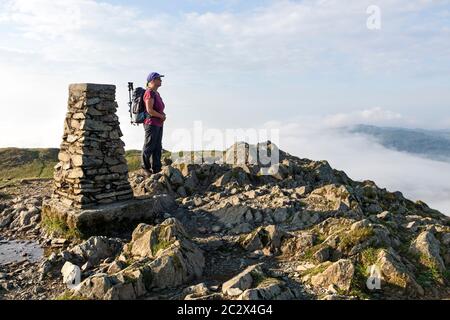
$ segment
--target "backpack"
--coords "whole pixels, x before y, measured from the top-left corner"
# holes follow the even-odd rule
[[[129,105],[129,109],[131,121],[132,124],[140,124],[144,123],[144,121],[148,116],[144,100],[144,95],[146,91],[144,88],[140,87],[133,89],[133,84],[129,82],[129,99],[130,97]]]

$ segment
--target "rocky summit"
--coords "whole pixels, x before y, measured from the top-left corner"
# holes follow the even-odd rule
[[[170,210],[158,213],[153,222],[133,225],[132,232],[117,233],[115,237],[96,235],[82,239],[77,232],[55,222],[41,220],[42,202],[51,197],[51,181],[23,181],[14,186],[6,186],[0,190],[0,248],[16,245],[10,253],[0,249],[0,299],[152,299],[220,300],[317,299],[334,300],[353,299],[450,299],[450,218],[419,201],[414,202],[405,198],[400,191],[392,192],[378,186],[372,181],[354,181],[343,172],[334,169],[326,162],[298,158],[280,150],[278,168],[261,175],[262,164],[254,160],[250,144],[238,143],[217,156],[202,157],[202,162],[180,157],[172,162],[167,158],[162,172],[147,177],[137,172],[129,172],[128,180],[135,197],[170,197],[176,205]],[[267,141],[266,146],[273,152],[276,147]],[[239,157],[237,150],[244,150]]]

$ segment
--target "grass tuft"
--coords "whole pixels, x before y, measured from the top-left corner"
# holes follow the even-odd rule
[[[45,230],[52,234],[56,236],[59,236],[68,239],[80,239],[82,238],[82,234],[78,229],[72,228],[69,227],[66,222],[61,219],[55,218],[44,217],[41,223]]]
[[[360,228],[343,234],[340,244],[340,248],[344,250],[349,250],[356,245],[361,243],[368,239],[369,238],[374,235],[374,231],[372,227],[363,227],[365,228]]]

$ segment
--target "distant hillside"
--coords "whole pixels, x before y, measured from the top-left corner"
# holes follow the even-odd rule
[[[55,148],[40,149],[0,148],[0,186],[12,181],[19,179],[48,178],[52,178],[54,167],[58,162],[58,157],[59,149]],[[126,158],[129,166],[129,170],[133,171],[139,168],[140,164],[140,155],[141,151],[137,150],[126,151]]]
[[[46,149],[30,149],[8,148],[0,148],[0,185],[6,184],[5,182],[16,179],[31,178],[51,178],[53,173],[53,168],[56,164],[59,150],[54,148]]]
[[[368,125],[358,125],[349,129],[350,132],[367,134],[368,135],[376,138],[379,142],[381,144],[387,148],[418,155],[440,161],[450,162],[450,131],[438,130],[411,129],[392,127],[380,127]]]
[[[16,148],[0,148],[0,187],[13,181],[19,179],[52,178],[54,167],[58,162],[58,157],[59,149],[55,148],[26,149]],[[130,172],[140,168],[140,164],[141,150],[128,150],[125,155]],[[162,158],[168,158],[172,155],[168,150],[163,150]],[[186,156],[186,152],[181,152],[180,154]]]

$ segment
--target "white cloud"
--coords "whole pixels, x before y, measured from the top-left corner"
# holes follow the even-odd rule
[[[366,8],[373,3],[367,0],[361,1],[274,1],[271,5],[239,13],[190,13],[179,16],[160,15],[148,17],[135,8],[104,3],[91,0],[69,0],[62,2],[46,0],[16,0],[7,2],[1,20],[21,30],[18,35],[39,41],[39,50],[45,59],[52,61],[65,61],[96,64],[98,68],[119,65],[137,66],[150,56],[154,63],[164,68],[202,71],[259,70],[309,71],[327,65],[337,67],[352,62],[354,68],[373,72],[382,70],[389,73],[409,65],[410,72],[432,68],[423,57],[438,52],[448,52],[450,46],[438,22],[426,23],[420,32],[428,34],[427,38],[420,38],[420,46],[417,45],[415,21],[408,14],[436,6],[444,1],[435,2],[416,0],[377,1],[386,20],[383,24],[387,31],[371,32],[366,27]]]
[[[340,113],[332,115],[326,116],[324,120],[325,124],[331,127],[337,127],[348,126],[363,123],[367,124],[380,125],[398,125],[400,124],[404,126],[406,119],[399,113],[384,109],[380,107],[374,107],[376,108],[367,109],[359,111],[355,111],[350,113]]]
[[[274,1],[269,5],[237,13],[215,13],[149,16],[128,5],[116,5],[90,0],[51,1],[47,0],[0,0],[0,85],[2,89],[0,96],[1,146],[59,146],[67,100],[67,85],[73,82],[114,83],[125,88],[128,79],[142,79],[148,70],[155,69],[171,75],[171,87],[163,88],[171,100],[172,119],[182,119],[168,124],[174,129],[184,124],[185,112],[193,112],[200,104],[207,105],[197,116],[207,123],[217,120],[218,115],[227,114],[231,120],[248,102],[248,95],[230,96],[228,92],[211,94],[208,90],[215,85],[219,88],[243,73],[250,74],[248,87],[261,85],[272,74],[286,76],[284,86],[289,87],[297,76],[335,75],[351,79],[352,74],[397,75],[406,81],[419,75],[448,77],[450,70],[450,46],[448,24],[441,16],[449,13],[447,9],[438,10],[450,1],[396,0],[381,0],[376,3],[382,10],[382,27],[380,31],[369,31],[366,27],[366,8],[374,2],[369,0]],[[282,147],[292,154],[315,159],[327,159],[337,168],[344,169],[354,178],[371,178],[383,186],[407,191],[409,196],[435,202],[448,196],[449,168],[442,164],[389,151],[362,137],[345,137],[334,132],[333,127],[361,122],[377,124],[413,124],[414,111],[408,116],[378,108],[317,118],[301,118],[295,121],[292,114],[284,114]],[[141,144],[143,130],[127,125],[126,92],[121,88],[117,94],[120,105],[119,114],[127,146],[135,148]],[[413,92],[424,106],[431,98],[425,93]],[[258,103],[261,113],[273,107],[272,101]],[[294,92],[282,99],[296,101],[302,98]],[[207,88],[191,90],[199,82]],[[314,108],[314,100],[302,104]],[[235,103],[235,110],[225,110],[230,104]],[[265,93],[270,88],[262,87],[260,92]],[[385,105],[369,101],[368,105]],[[405,86],[402,81],[395,86]],[[419,19],[422,13],[428,15]]]
[[[299,119],[295,122],[283,123],[272,122],[267,124],[267,128],[280,128],[280,148],[298,157],[329,161],[330,165],[336,169],[345,171],[352,179],[361,181],[367,179],[375,181],[378,186],[393,191],[399,190],[407,197],[414,201],[419,200],[425,201],[431,207],[437,209],[450,216],[450,164],[426,159],[408,154],[387,149],[380,145],[376,140],[363,135],[347,133],[329,126],[324,119],[331,117],[310,117],[306,119]]]
[[[376,139],[365,135],[347,132],[336,127],[337,122],[330,126],[329,119],[334,119],[337,115],[328,115],[326,116],[316,116],[300,117],[283,122],[271,121],[253,128],[257,133],[262,129],[268,130],[272,129],[279,130],[279,148],[299,158],[307,158],[315,160],[327,160],[333,168],[345,171],[353,180],[373,180],[381,188],[386,188],[390,191],[400,191],[408,198],[414,201],[419,200],[426,202],[429,206],[450,216],[450,163],[435,161],[388,149],[379,144]],[[172,150],[174,146],[178,146],[176,150],[192,150],[192,140],[184,138],[190,135],[193,140],[194,134],[194,127],[187,127],[181,136],[176,134],[167,134],[164,139],[165,148]],[[222,149],[232,144],[225,141],[225,131],[203,123],[203,134],[212,129],[218,129],[222,135],[222,139],[206,141],[209,149]],[[364,123],[380,109],[371,109],[346,115],[341,113],[339,117],[360,121],[351,123]],[[253,143],[270,139],[270,132],[266,131],[268,135],[265,139],[261,135],[255,140],[244,136],[236,137],[236,141],[244,140]],[[381,114],[387,115],[387,121],[394,114],[394,119],[402,116],[385,110],[381,110]],[[348,122],[339,122],[340,125]],[[185,141],[185,145],[179,144]],[[252,128],[241,128],[244,130]],[[184,140],[180,141],[182,136]]]

